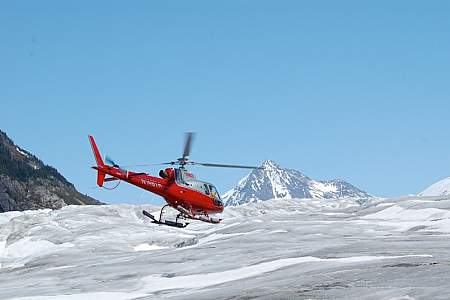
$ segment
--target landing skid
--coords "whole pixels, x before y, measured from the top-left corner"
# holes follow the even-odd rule
[[[152,219],[152,223],[163,225],[165,225],[173,227],[182,228],[186,227],[189,223],[178,223],[177,221],[175,222],[168,220],[161,221],[156,219],[152,214],[144,210],[143,209],[143,214],[151,219]]]
[[[183,218],[183,217],[182,213],[178,214],[176,218],[176,221],[165,220],[163,221],[161,220],[164,208],[168,206],[169,205],[165,205],[161,210],[159,219],[156,219],[155,216],[145,210],[143,210],[143,214],[151,219],[152,219],[152,223],[169,226],[173,227],[182,228],[186,227],[189,223],[179,223],[178,220],[179,218]]]
[[[185,222],[180,224],[179,219],[184,219],[184,220],[188,219],[197,220],[209,223],[215,224],[219,223],[222,219],[213,218],[208,216],[207,214],[201,215],[195,215],[191,214],[188,210],[180,206],[179,205],[176,209],[181,212],[176,216],[175,222],[167,220],[162,221],[162,217],[164,209],[170,205],[166,205],[161,208],[159,219],[158,219],[153,215],[145,210],[143,210],[143,214],[151,219],[152,219],[152,223],[169,226],[173,227],[182,228],[186,227],[189,223]]]

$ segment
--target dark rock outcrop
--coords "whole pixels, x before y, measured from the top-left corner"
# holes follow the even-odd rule
[[[0,131],[0,212],[16,210],[41,209],[43,208],[58,209],[67,205],[86,205],[100,204],[102,203],[78,192],[73,185],[69,182],[54,168],[45,164],[35,156],[17,146],[13,142],[4,132]]]

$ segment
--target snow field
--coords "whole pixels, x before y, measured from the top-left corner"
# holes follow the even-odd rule
[[[407,197],[406,198],[361,200],[357,199],[333,200],[311,199],[272,200],[227,208],[222,216],[223,222],[216,225],[193,221],[187,228],[179,229],[153,224],[141,214],[142,208],[155,213],[160,208],[152,206],[117,205],[105,206],[69,206],[57,211],[12,212],[0,215],[0,299],[40,300],[109,299],[225,299],[242,295],[266,299],[278,299],[288,295],[293,298],[301,296],[313,298],[319,292],[331,299],[379,299],[401,297],[440,299],[439,293],[449,291],[447,274],[450,270],[443,262],[448,261],[446,246],[449,242],[450,212],[450,199]]]

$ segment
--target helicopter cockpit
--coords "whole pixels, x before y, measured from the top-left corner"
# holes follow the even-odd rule
[[[213,200],[215,205],[219,206],[223,206],[220,196],[215,186],[211,184],[206,182],[198,181],[193,174],[185,170],[175,169],[175,179],[176,183],[182,186],[196,190],[208,196],[211,196]]]

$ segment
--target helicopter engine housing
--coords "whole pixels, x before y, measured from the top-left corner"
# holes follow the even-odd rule
[[[164,179],[166,179],[169,175],[166,170],[160,170],[159,172],[159,176]]]

